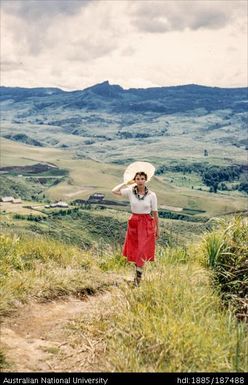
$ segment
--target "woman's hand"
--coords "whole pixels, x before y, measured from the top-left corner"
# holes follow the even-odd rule
[[[158,218],[158,211],[152,211],[153,219],[154,217],[155,227],[155,238],[158,239],[160,238],[160,232]]]
[[[156,239],[159,239],[160,237],[160,230],[157,228],[155,232]]]
[[[135,183],[135,181],[133,179],[131,180],[126,183],[127,185],[131,185]]]

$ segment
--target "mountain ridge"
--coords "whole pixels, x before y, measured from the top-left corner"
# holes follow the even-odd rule
[[[127,91],[140,90],[145,90],[168,89],[191,88],[201,89],[230,90],[240,90],[244,89],[248,90],[248,87],[228,87],[208,86],[200,84],[192,83],[183,84],[170,86],[166,86],[144,87],[131,87],[126,89],[121,86],[117,84],[110,84],[109,80],[104,80],[104,81],[92,85],[82,89],[70,90],[65,90],[58,87],[52,87],[48,86],[42,87],[35,87],[7,86],[3,86],[5,85],[0,86],[0,90],[15,90],[13,89],[20,90],[45,90],[58,91],[66,93],[71,93],[92,90],[97,88],[100,86],[107,86],[111,88],[116,87],[125,92]]]
[[[72,148],[83,156],[106,161],[122,161],[129,158],[135,159],[145,152],[157,158],[159,153],[162,158],[166,156],[179,157],[192,151],[199,156],[203,153],[202,147],[211,150],[210,154],[228,158],[232,154],[243,159],[248,145],[246,132],[247,128],[247,114],[248,88],[225,88],[211,87],[194,84],[164,87],[152,87],[144,89],[134,88],[126,90],[118,85],[112,85],[107,80],[82,90],[66,91],[56,88],[33,88],[9,87],[1,86],[0,91],[0,101],[2,117],[1,136],[16,141],[20,141],[55,147]]]
[[[140,113],[149,112],[161,114],[170,114],[189,111],[199,108],[204,108],[209,112],[214,110],[231,108],[237,112],[242,112],[246,111],[246,104],[248,100],[248,88],[221,88],[196,85],[195,84],[169,87],[131,88],[127,90],[118,85],[111,85],[108,80],[82,90],[70,91],[64,91],[58,88],[32,88],[10,87],[1,86],[0,91],[0,101],[4,101],[11,100],[15,102],[23,102],[34,97],[35,108],[39,110],[51,106],[56,108],[60,106],[65,109],[82,109],[90,111],[95,110],[107,110],[112,113]]]

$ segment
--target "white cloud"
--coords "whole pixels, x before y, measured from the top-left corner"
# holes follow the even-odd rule
[[[235,18],[241,17],[244,11],[245,1],[211,0],[194,0],[158,1],[146,0],[148,1],[134,2],[130,8],[130,14],[133,24],[142,31],[154,33],[160,32],[177,31],[185,30],[186,28],[196,30],[201,28],[216,29],[222,28]]]
[[[206,0],[184,1],[86,1],[33,0],[29,1],[3,1],[1,31],[2,84],[12,86],[54,86],[66,89],[81,89],[107,79],[112,83],[119,84],[126,88],[135,87],[161,86],[194,83],[216,86],[247,86],[247,34],[246,1],[233,0],[211,1]]]
[[[71,15],[77,12],[81,8],[89,5],[90,0],[33,0],[2,0],[2,6],[5,11],[10,14],[13,14],[29,21],[33,22],[34,20],[39,22],[40,19],[44,17],[51,21],[51,17],[58,15],[58,14]]]

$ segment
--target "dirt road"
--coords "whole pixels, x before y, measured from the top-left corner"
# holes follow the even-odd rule
[[[4,319],[1,325],[1,345],[3,348],[9,365],[3,371],[14,371],[18,372],[25,371],[58,371],[73,372],[102,371],[105,369],[103,355],[106,347],[101,339],[94,336],[89,337],[82,332],[79,339],[79,333],[73,334],[73,323],[77,324],[77,320],[87,323],[94,317],[99,317],[110,308],[113,295],[118,291],[118,288],[111,288],[111,290],[96,295],[79,298],[69,297],[50,302],[42,303],[32,303],[21,306],[16,313],[9,317]]]

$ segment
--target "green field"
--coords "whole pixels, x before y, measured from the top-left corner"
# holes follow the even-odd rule
[[[60,169],[67,170],[68,174],[62,181],[54,186],[45,188],[43,186],[41,195],[45,194],[46,198],[52,200],[64,200],[69,202],[75,199],[87,199],[93,192],[100,192],[104,194],[106,199],[111,199],[122,200],[118,197],[114,197],[110,190],[122,181],[124,171],[127,165],[120,165],[109,163],[105,163],[88,159],[77,159],[73,150],[47,147],[36,147],[22,144],[5,139],[2,139],[2,143],[1,166],[30,165],[40,162],[48,162],[54,164]],[[159,206],[167,205],[170,206],[205,211],[206,216],[211,217],[247,209],[247,194],[241,193],[235,191],[226,193],[227,192],[209,193],[208,191],[195,189],[199,187],[199,181],[193,174],[191,179],[185,182],[180,175],[174,175],[175,183],[170,183],[170,176],[155,176],[149,185],[157,194],[158,198]],[[196,188],[192,189],[192,183]],[[217,164],[220,162],[216,160]]]
[[[44,304],[70,296],[79,297],[100,296],[97,313],[81,312],[80,317],[66,324],[66,349],[69,348],[73,363],[67,361],[60,348],[65,342],[46,347],[60,367],[78,370],[79,353],[84,351],[86,344],[94,345],[95,341],[102,347],[100,351],[91,350],[92,366],[87,370],[147,372],[208,371],[247,371],[247,325],[238,321],[236,314],[240,313],[241,287],[245,292],[246,276],[240,274],[239,261],[243,261],[243,240],[247,234],[241,218],[235,224],[225,225],[230,231],[215,232],[215,228],[222,217],[232,221],[231,213],[247,211],[247,194],[236,190],[210,193],[197,174],[169,173],[154,176],[149,185],[158,195],[161,235],[156,247],[156,263],[146,266],[143,285],[135,291],[130,286],[133,276],[132,268],[121,255],[130,209],[127,202],[111,193],[111,189],[122,181],[123,173],[129,161],[120,164],[79,158],[72,149],[65,149],[33,146],[2,139],[1,167],[49,164],[58,167],[42,172],[18,176],[18,171],[0,175],[2,183],[0,194],[22,198],[22,204],[4,203],[0,204],[1,222],[0,226],[1,292],[0,313],[6,321],[11,314],[19,318],[24,306],[40,302]],[[220,288],[214,281],[215,274],[208,260],[216,261],[221,254],[222,269],[231,254],[236,264],[236,275],[229,284],[232,290],[232,301],[221,301]],[[4,347],[0,354],[0,367],[14,371],[21,354],[15,349],[15,360],[11,359],[4,334]],[[104,193],[106,202],[74,204],[77,199],[86,200],[94,192]],[[50,202],[61,199],[70,205],[65,209],[44,207]],[[172,158],[160,159],[146,158],[157,165],[171,165]],[[224,164],[220,158],[210,158],[213,165]],[[106,307],[104,301],[103,292],[108,293],[109,301]],[[239,306],[234,312],[232,306],[237,302]],[[52,185],[52,180],[59,177],[58,183]],[[183,160],[174,160],[174,164],[182,164]],[[33,366],[35,372],[39,366]],[[38,357],[38,364],[43,360]],[[236,254],[240,257],[235,261]]]

